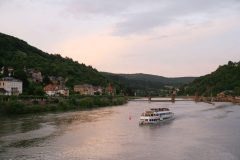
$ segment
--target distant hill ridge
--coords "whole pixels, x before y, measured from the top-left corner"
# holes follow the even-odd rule
[[[145,96],[150,94],[153,95],[160,95],[164,96],[169,93],[167,92],[169,91],[163,91],[167,89],[166,88],[165,86],[179,87],[185,84],[187,84],[191,82],[196,78],[194,77],[185,77],[169,78],[161,76],[140,73],[132,74],[116,74],[112,73],[102,72],[103,76],[104,75],[111,80],[113,80],[119,83],[120,84],[125,86],[133,92],[138,93],[137,95]]]
[[[171,85],[182,84],[186,84],[191,82],[197,77],[175,77],[171,78],[155,75],[140,73],[137,73],[133,74],[117,74],[124,77],[128,79],[137,80],[147,81],[158,82]]]

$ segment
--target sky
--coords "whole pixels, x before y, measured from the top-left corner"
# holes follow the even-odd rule
[[[213,72],[220,65],[226,64],[230,60],[235,62],[240,61],[240,0],[0,0],[0,32],[14,36],[24,40],[30,44],[46,52],[56,54],[60,54],[64,57],[69,57],[81,63],[92,66],[100,71],[119,73],[145,73],[159,75],[169,77],[194,76],[201,76]]]

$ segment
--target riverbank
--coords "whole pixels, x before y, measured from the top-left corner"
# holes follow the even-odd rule
[[[35,101],[35,103],[29,103],[29,101],[25,100],[13,99],[6,101],[1,101],[0,104],[0,114],[4,115],[8,115],[29,114],[37,113],[50,112],[62,111],[77,110],[81,110],[100,107],[111,106],[122,105],[126,103],[127,103],[127,99],[125,97],[121,96],[92,96],[84,97],[72,96],[68,98],[59,97],[54,99],[50,99],[46,102],[47,101]]]

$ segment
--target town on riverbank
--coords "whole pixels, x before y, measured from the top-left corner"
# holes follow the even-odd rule
[[[62,111],[71,110],[88,109],[94,107],[99,107],[117,105],[121,105],[127,102],[127,99],[121,94],[117,94],[114,86],[110,83],[106,86],[95,86],[91,84],[78,84],[73,86],[73,88],[66,87],[65,82],[67,81],[62,77],[48,76],[48,83],[44,82],[44,78],[41,72],[33,69],[25,70],[24,71],[27,76],[27,82],[33,86],[26,88],[34,94],[28,94],[24,93],[24,83],[22,80],[14,78],[14,69],[10,67],[7,68],[3,67],[1,73],[2,77],[0,80],[0,114],[17,114],[36,113],[52,111]],[[3,77],[3,75],[7,75],[3,72],[7,72],[8,77]]]
[[[48,83],[44,82],[44,78],[41,72],[35,69],[23,70],[27,77],[27,81],[31,83],[32,87],[27,89],[34,94],[27,94],[23,92],[24,85],[23,81],[14,77],[14,68],[7,68],[3,67],[1,73],[2,77],[0,80],[0,114],[20,114],[35,113],[59,111],[76,110],[87,109],[95,107],[111,106],[116,105],[120,105],[125,104],[128,100],[127,96],[122,93],[117,94],[116,89],[110,82],[107,86],[95,86],[91,84],[78,84],[73,86],[73,88],[66,87],[66,79],[62,77],[48,76],[47,78],[47,82]],[[221,92],[214,97],[200,96],[196,93],[195,96],[182,96],[181,98],[193,100],[197,102],[225,102],[240,103],[240,97],[232,95],[230,91]],[[168,94],[170,94],[169,101],[174,102],[177,95],[180,91],[178,88],[171,88]],[[7,75],[3,72],[7,72],[8,77],[3,77],[3,75]],[[149,95],[148,100],[154,102]]]
[[[63,57],[59,54],[49,54],[29,45],[28,43],[15,37],[0,33],[1,46],[0,73],[0,113],[12,113],[16,114],[25,113],[36,113],[40,112],[77,109],[115,105],[123,104],[127,102],[127,97],[170,97],[172,96],[177,97],[182,96],[188,99],[191,98],[197,102],[201,101],[210,102],[214,101],[239,103],[240,89],[240,62],[235,62],[229,61],[227,64],[219,66],[216,71],[201,77],[179,77],[171,78],[154,75],[140,73],[132,74],[120,74],[101,72],[91,66],[80,63],[68,57]],[[174,97],[169,99],[173,102]]]

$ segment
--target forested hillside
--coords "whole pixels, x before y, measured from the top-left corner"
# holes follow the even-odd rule
[[[45,79],[49,76],[60,76],[66,79],[66,85],[71,87],[75,84],[87,83],[95,85],[106,86],[109,81],[100,73],[95,69],[90,66],[86,66],[85,64],[81,64],[69,58],[64,58],[57,54],[49,54],[42,51],[30,45],[26,42],[17,38],[4,34],[0,33],[0,68],[5,67],[5,68],[10,67],[14,69],[14,76],[24,81],[24,89],[28,88],[29,83],[27,83],[27,76],[23,69],[35,69],[41,72]],[[5,74],[0,76],[6,76]]]
[[[137,80],[141,81],[157,83],[161,83],[165,85],[169,85],[178,86],[183,84],[187,84],[193,81],[196,77],[177,77],[171,78],[155,75],[145,74],[141,73],[137,73],[135,74],[117,74],[120,76],[124,77],[129,80]]]
[[[199,95],[209,96],[212,95],[210,94],[215,95],[221,92],[226,91],[231,94],[236,95],[240,95],[240,62],[233,62],[229,61],[228,64],[221,66],[215,71],[210,74],[200,77],[196,79],[191,83],[187,86],[185,86],[185,90],[184,93],[187,94],[193,95],[196,93]]]

